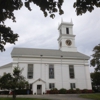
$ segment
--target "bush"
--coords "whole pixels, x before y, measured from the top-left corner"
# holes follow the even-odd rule
[[[92,90],[97,93],[100,92],[100,87],[99,89],[95,87],[92,87]]]
[[[59,92],[57,88],[52,89],[50,90],[50,94],[58,94]]]
[[[3,90],[5,91],[0,91],[0,94],[4,94],[8,95],[9,93],[9,91]]]
[[[30,90],[24,89],[20,89],[22,90],[16,90],[16,94],[19,95],[24,94],[22,95],[31,94],[32,94],[32,91]],[[29,93],[28,92],[29,90]]]
[[[76,93],[81,93],[81,90],[78,88],[76,88]]]
[[[66,94],[67,92],[67,90],[63,88],[59,90],[59,94]]]
[[[87,89],[83,89],[82,92],[83,93],[88,93],[88,90]]]

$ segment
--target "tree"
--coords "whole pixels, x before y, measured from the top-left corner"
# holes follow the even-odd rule
[[[0,78],[0,86],[2,89],[6,89],[13,90],[13,99],[16,99],[16,92],[15,94],[16,89],[26,88],[24,87],[29,84],[28,83],[26,80],[25,82],[25,78],[21,75],[21,69],[20,71],[19,67],[15,67],[13,71],[13,75],[9,74],[11,73],[5,74]]]
[[[94,47],[93,52],[94,52],[92,56],[92,58],[90,62],[91,66],[96,67],[95,70],[96,71],[100,71],[100,44],[98,44],[98,45]]]
[[[90,74],[91,76],[92,86],[94,90],[100,91],[100,72],[95,72]]]
[[[94,7],[100,7],[100,0],[76,0],[76,3],[75,1],[73,7],[76,8],[77,15],[83,15],[81,14],[88,12],[86,11],[92,12],[94,9]]]

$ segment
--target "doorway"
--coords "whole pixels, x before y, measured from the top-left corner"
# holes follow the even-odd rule
[[[42,93],[42,85],[37,85],[37,95],[41,95]]]

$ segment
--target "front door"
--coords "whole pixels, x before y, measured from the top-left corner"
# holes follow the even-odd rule
[[[37,85],[37,95],[43,94],[42,93],[42,85]]]

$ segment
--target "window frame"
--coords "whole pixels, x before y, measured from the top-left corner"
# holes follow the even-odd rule
[[[49,89],[54,89],[55,87],[55,83],[49,83]]]
[[[33,79],[34,69],[34,65],[32,64],[28,64],[27,71],[27,78],[29,79]],[[33,68],[31,69],[29,69],[29,65],[32,65],[31,67]],[[32,73],[32,77],[31,75]],[[30,78],[30,76],[31,76],[31,77]]]
[[[75,89],[76,88],[76,84],[74,83],[70,83],[70,89]]]
[[[54,64],[49,64],[49,74],[48,72],[49,76],[49,79],[54,79],[55,77],[55,75]],[[53,66],[53,77],[50,77],[50,66]]]
[[[66,27],[66,34],[69,34],[69,29],[70,28]]]
[[[76,78],[75,77],[74,69],[74,65],[69,65],[69,77],[72,79]],[[71,67],[72,67],[72,68],[71,69]]]

